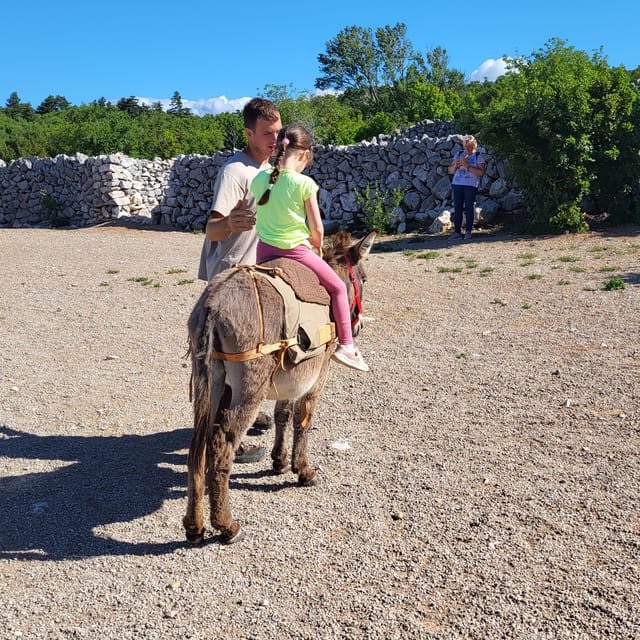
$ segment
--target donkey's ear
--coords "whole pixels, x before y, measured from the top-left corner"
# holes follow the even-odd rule
[[[356,259],[355,262],[356,262],[364,258],[370,251],[373,245],[376,235],[376,231],[372,231],[355,244],[352,248],[352,253]]]

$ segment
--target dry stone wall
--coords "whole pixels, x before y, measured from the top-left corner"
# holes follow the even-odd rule
[[[119,154],[91,157],[80,154],[50,158],[22,158],[6,164],[0,161],[0,227],[46,226],[53,223],[82,227],[124,218],[197,230],[204,228],[211,205],[213,186],[217,172],[233,152],[223,152],[210,156],[186,155],[167,160],[138,160]],[[404,194],[403,200],[393,213],[392,227],[399,232],[414,229],[441,230],[448,222],[451,206],[451,188],[447,168],[455,151],[462,148],[462,136],[454,132],[451,123],[426,121],[406,131],[349,146],[318,146],[314,148],[314,163],[308,172],[320,185],[319,199],[323,217],[339,227],[349,228],[361,213],[357,197],[367,186],[390,191],[399,188]],[[477,217],[480,223],[489,221],[499,213],[515,214],[524,211],[521,195],[508,180],[503,162],[481,147],[487,162],[487,169],[477,197]]]

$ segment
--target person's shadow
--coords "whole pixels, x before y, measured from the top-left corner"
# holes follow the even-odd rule
[[[186,452],[176,453],[189,447],[191,428],[141,436],[127,435],[119,437],[40,436],[0,426],[0,465],[3,459],[57,460],[61,466],[54,471],[30,472],[38,463],[25,463],[26,472],[0,478],[0,558],[15,558],[35,560],[78,559],[103,555],[144,554],[165,554],[187,545],[181,540],[160,543],[118,541],[94,529],[114,523],[127,523],[156,512],[166,500],[184,496],[186,484]],[[170,467],[181,464],[184,471],[178,472]]]

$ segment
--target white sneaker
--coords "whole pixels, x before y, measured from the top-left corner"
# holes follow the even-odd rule
[[[339,345],[332,355],[332,360],[349,367],[361,371],[369,371],[369,367],[362,357],[359,351],[349,352],[343,345]]]

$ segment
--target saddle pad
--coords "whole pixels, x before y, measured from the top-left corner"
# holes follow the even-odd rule
[[[329,295],[325,287],[321,285],[315,273],[309,268],[293,259],[287,258],[275,258],[262,263],[260,267],[278,268],[282,270],[281,277],[294,291],[297,297],[304,302],[314,303],[324,305],[329,305],[331,300]]]

